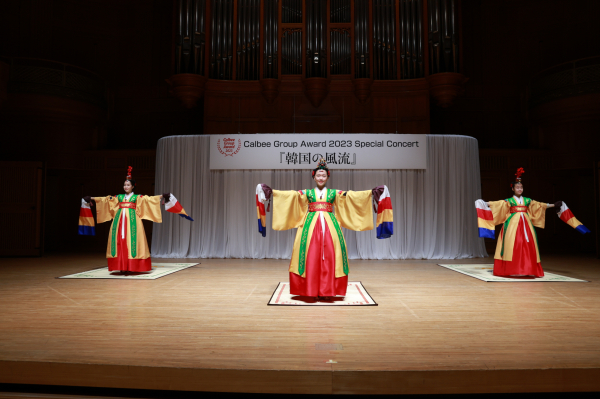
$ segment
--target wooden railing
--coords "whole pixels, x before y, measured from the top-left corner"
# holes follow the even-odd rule
[[[600,92],[600,56],[597,57],[585,58],[561,64],[544,70],[536,75],[531,81],[528,88],[528,98],[529,106],[532,107],[562,98],[590,93]]]

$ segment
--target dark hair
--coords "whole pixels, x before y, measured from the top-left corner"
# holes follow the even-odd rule
[[[136,185],[136,181],[132,179],[126,179],[126,181],[129,181],[134,188]]]
[[[317,168],[312,171],[312,174],[313,180],[315,176],[317,171],[320,170],[325,170],[327,172],[327,176],[330,177],[330,172],[328,168]]]

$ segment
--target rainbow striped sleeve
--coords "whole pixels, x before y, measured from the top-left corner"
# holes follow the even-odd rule
[[[264,202],[266,198],[261,184],[258,184],[256,188],[256,205],[257,209],[258,229],[259,233],[264,237],[266,237],[266,216]]]
[[[493,216],[492,212],[490,208],[482,199],[475,201],[477,212],[478,219],[479,237],[486,238],[495,238],[495,228],[493,220]]]
[[[171,194],[168,202],[165,202],[165,210],[171,213],[177,214],[182,217],[188,220],[193,221],[193,219],[189,216],[187,214],[183,208],[174,195]]]
[[[81,205],[79,219],[79,228],[78,235],[95,235],[95,224],[92,212],[89,204],[82,199],[81,201]]]
[[[566,204],[563,202],[561,207],[558,213],[558,216],[561,220],[569,225],[582,234],[590,233],[590,230],[582,224],[579,220],[575,218],[573,214]]]
[[[390,194],[388,188],[384,184],[384,192],[380,197],[378,202],[377,213],[377,239],[385,239],[391,237],[393,234],[393,212],[391,199]]]

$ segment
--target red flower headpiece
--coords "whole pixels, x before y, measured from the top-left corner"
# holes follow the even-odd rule
[[[330,176],[330,172],[327,166],[326,162],[324,158],[321,158],[319,161],[318,165],[312,172],[313,179],[317,171],[321,169],[326,171],[328,177]]]
[[[126,175],[126,180],[132,180],[132,168],[133,170],[132,166],[128,166],[127,177]]]
[[[515,185],[513,184],[521,183],[522,184],[521,180],[522,180],[521,176],[525,173],[524,169],[522,168],[523,167],[519,168],[515,174],[516,178],[514,182],[510,184],[512,188]]]

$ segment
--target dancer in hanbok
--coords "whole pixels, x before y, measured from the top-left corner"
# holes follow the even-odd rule
[[[521,277],[525,276],[544,277],[544,272],[541,265],[537,233],[535,227],[544,229],[546,209],[556,207],[560,218],[582,233],[590,232],[573,215],[566,205],[561,201],[554,203],[542,203],[523,196],[523,191],[522,175],[525,169],[519,168],[516,174],[516,179],[511,185],[514,195],[510,198],[503,200],[486,202],[482,200],[475,201],[478,215],[480,237],[495,238],[494,226],[502,224],[495,252],[493,274],[502,277]]]
[[[96,206],[97,223],[101,223],[113,220],[109,234],[107,250],[108,269],[126,274],[130,272],[148,272],[152,269],[149,249],[142,221],[143,219],[158,223],[162,223],[162,216],[160,207],[161,199],[165,199],[165,207],[167,211],[179,214],[187,219],[192,220],[185,212],[175,197],[170,193],[154,196],[135,195],[134,190],[136,183],[132,178],[132,167],[130,166],[123,186],[125,193],[114,196],[98,197],[85,196],[82,200],[82,210],[80,214],[80,235],[95,235],[94,221],[89,204],[94,202]]]
[[[390,195],[386,186],[381,186],[365,191],[345,191],[330,189],[326,187],[330,172],[324,159],[320,159],[318,166],[311,172],[317,187],[310,189],[295,191],[285,191],[273,190],[265,184],[257,185],[256,196],[259,230],[264,236],[266,231],[264,205],[273,198],[273,218],[272,225],[274,230],[298,229],[293,248],[289,267],[290,293],[297,296],[314,297],[320,300],[328,300],[332,297],[346,295],[349,270],[346,244],[341,227],[356,231],[373,230],[373,201],[377,207],[377,238],[389,238],[393,233],[393,216]]]

